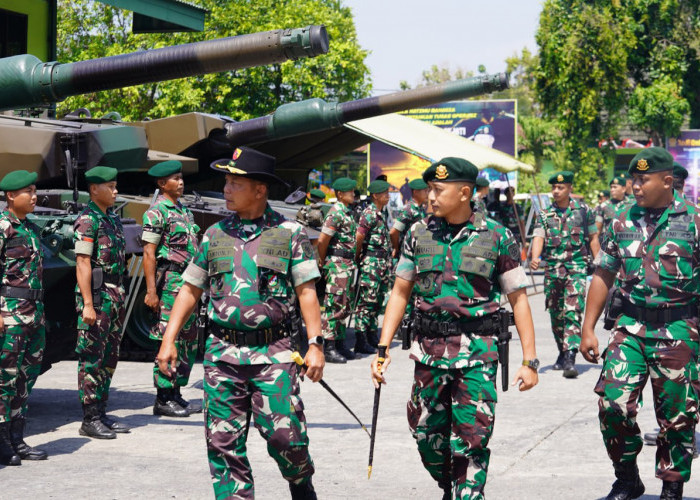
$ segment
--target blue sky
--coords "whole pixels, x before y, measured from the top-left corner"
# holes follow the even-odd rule
[[[399,82],[404,79],[413,86],[419,82],[422,71],[428,69],[434,64],[448,67],[453,71],[458,68],[475,71],[480,64],[484,64],[489,73],[505,71],[505,58],[521,51],[524,46],[536,52],[535,35],[542,6],[542,0],[488,0],[479,2],[470,0],[342,0],[342,4],[352,9],[360,45],[371,52],[366,61],[371,71],[375,95],[399,89]]]

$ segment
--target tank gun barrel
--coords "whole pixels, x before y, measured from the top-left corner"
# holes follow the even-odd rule
[[[283,29],[224,38],[65,64],[54,62],[43,63],[35,57],[27,54],[0,59],[0,110],[12,109],[48,104],[62,100],[68,96],[184,77],[279,63],[292,59],[317,56],[328,52],[328,36],[325,26],[312,25],[304,28]]]
[[[494,74],[447,82],[437,85],[341,103],[330,103],[318,98],[282,105],[273,114],[240,122],[226,124],[226,138],[233,147],[270,140],[286,138],[340,127],[347,122],[395,112],[451,100],[468,98],[508,88],[508,76],[504,73]]]

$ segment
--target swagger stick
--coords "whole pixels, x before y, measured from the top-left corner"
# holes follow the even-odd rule
[[[372,421],[372,429],[369,454],[368,467],[368,480],[370,479],[372,471],[373,457],[374,447],[376,438],[376,434],[381,387],[381,382],[375,390]],[[378,366],[378,371],[381,375],[382,370],[382,366],[385,360],[387,348],[385,345],[378,345],[378,358],[377,362]]]

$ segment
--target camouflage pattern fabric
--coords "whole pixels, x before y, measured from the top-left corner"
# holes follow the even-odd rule
[[[78,339],[76,350],[78,357],[78,377],[79,397],[82,403],[88,405],[107,400],[112,378],[118,362],[125,310],[125,290],[123,285],[105,282],[98,292],[99,300],[94,302],[96,321],[91,327],[84,323],[82,317],[84,305],[83,298],[76,284],[76,299]],[[110,208],[105,215],[94,202],[90,201],[87,207],[83,210],[74,223],[74,245],[77,254],[90,255],[92,268],[101,267],[105,273],[116,275],[125,275],[125,241],[122,225],[118,215]]]
[[[488,210],[486,206],[485,200],[481,197],[476,197],[472,199],[474,200],[473,201],[472,210],[480,212],[486,216],[489,216]]]
[[[602,224],[601,236],[606,231],[608,226],[615,217],[617,212],[627,206],[626,200],[619,200],[611,198],[598,205],[595,211],[595,222]]]
[[[325,280],[324,310],[322,316],[322,333],[325,338],[331,340],[341,340],[345,338],[345,320],[350,314],[352,305],[354,300],[353,279],[356,267],[353,259],[332,255],[326,258],[323,268],[323,273]],[[355,254],[355,248],[357,225],[353,217],[352,210],[338,201],[330,210],[324,221],[321,232],[331,237],[327,252],[331,254],[333,250],[341,250]]]
[[[222,360],[223,349],[212,345],[210,336],[204,361],[204,385],[205,429],[209,462],[216,499],[254,499],[255,495],[252,470],[246,455],[246,442],[250,420],[267,443],[268,453],[277,463],[283,477],[288,481],[296,483],[307,481],[314,471],[314,465],[309,453],[307,431],[296,368],[294,364],[272,364],[236,366]]]
[[[151,329],[150,338],[161,340],[167,326],[175,299],[184,282],[180,272],[161,267],[170,263],[184,265],[192,259],[198,248],[197,237],[199,226],[195,224],[193,213],[179,202],[175,203],[161,195],[143,216],[143,240],[156,245],[156,261],[161,268],[157,271],[156,282],[159,286],[157,292],[160,298],[160,320]],[[153,370],[155,387],[167,389],[186,386],[197,349],[196,327],[195,323],[196,313],[193,312],[185,323],[176,343],[179,361],[175,381],[163,375],[155,364]]]
[[[497,210],[494,215],[494,218],[504,226],[511,231],[516,241],[520,244],[520,232],[519,217],[511,204],[507,202],[502,202],[497,204]],[[485,211],[481,213],[487,214]]]
[[[641,406],[641,394],[647,380],[651,379],[655,412],[660,428],[657,440],[656,461],[656,477],[666,481],[686,481],[690,479],[693,456],[693,445],[698,406],[698,395],[692,386],[698,384],[698,342],[649,338],[629,334],[621,328],[613,332],[605,356],[603,369],[595,390],[599,397],[599,416],[601,432],[609,456],[613,462],[624,462],[635,461],[643,446],[640,429],[636,421],[638,410]]]
[[[412,199],[404,208],[400,210],[393,224],[393,229],[396,229],[403,236],[410,227],[416,222],[426,217],[426,209],[425,205],[418,204],[415,200]]]
[[[26,415],[28,398],[39,374],[45,345],[44,304],[40,301],[30,300],[0,296],[0,312],[4,325],[0,335],[0,423]],[[36,289],[42,288],[42,253],[40,244],[38,227],[27,219],[21,220],[8,210],[4,210],[0,216],[0,285]]]
[[[408,404],[409,425],[416,440],[425,467],[441,486],[451,485],[456,498],[482,498],[489,460],[488,443],[492,432],[496,398],[495,380],[498,356],[495,336],[464,335],[430,338],[418,335],[413,340],[410,356],[416,363],[412,397]],[[451,226],[444,219],[431,216],[413,225],[406,236],[395,276],[414,282],[417,309],[423,315],[439,321],[455,321],[482,317],[496,312],[500,306],[501,293],[510,294],[526,286],[526,276],[519,260],[519,247],[509,230],[476,211],[463,226]]]
[[[377,330],[377,320],[391,285],[391,270],[392,266],[391,255],[392,249],[387,225],[384,216],[372,202],[363,212],[358,223],[358,232],[365,236],[365,245],[364,256],[360,264],[359,277],[359,288],[355,319],[355,330],[362,332],[373,332]],[[369,255],[376,252],[382,255]]]
[[[547,310],[549,310],[553,334],[558,348],[560,352],[577,349],[580,345],[582,318],[585,305],[585,300],[587,276],[583,274],[574,274],[565,279],[552,278],[545,275],[544,286]]]

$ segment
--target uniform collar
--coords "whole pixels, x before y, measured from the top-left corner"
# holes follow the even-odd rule
[[[182,206],[179,200],[175,203],[173,202],[162,194],[159,194],[158,197],[157,202],[161,202],[165,204],[167,206],[174,208],[181,208]]]
[[[110,211],[111,207],[107,209],[107,213],[103,212],[102,210],[94,201],[90,200],[88,204],[88,208],[89,208],[101,216],[107,216]]]
[[[674,197],[672,201],[663,213],[662,218],[664,221],[670,214],[680,214],[688,212],[688,202],[684,199],[674,190]],[[630,215],[634,217],[641,217],[647,213],[646,209],[642,208],[635,201],[630,210]]]
[[[483,214],[477,211],[472,211],[472,213],[465,225],[453,239],[458,239],[472,231],[484,231],[488,228]],[[431,215],[428,220],[428,228],[434,231],[438,230],[442,233],[451,237],[449,226],[450,226],[444,218],[438,217]]]
[[[3,215],[10,221],[12,225],[16,225],[14,226],[20,225],[24,222],[8,209],[3,210]]]

